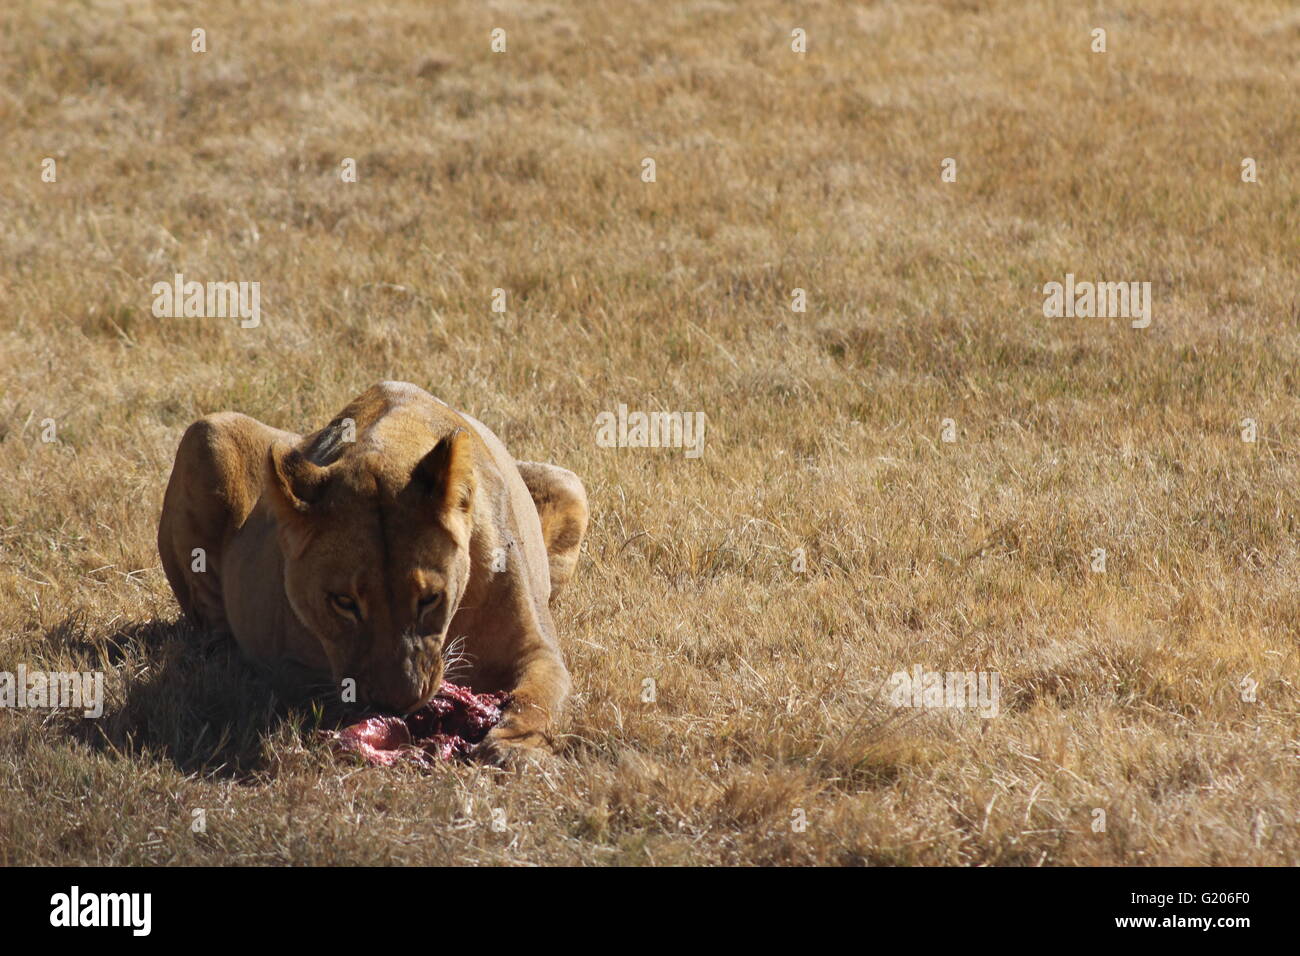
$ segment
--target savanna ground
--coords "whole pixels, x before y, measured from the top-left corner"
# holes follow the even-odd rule
[[[1290,2],[739,3],[289,2],[194,3],[10,0],[0,12],[0,669],[104,670],[108,703],[102,720],[36,709],[0,713],[0,863],[1289,864],[1300,859],[1297,486],[1300,481],[1297,122],[1300,15]],[[362,769],[334,758],[315,738],[311,704],[282,700],[230,650],[180,623],[153,542],[162,493],[181,431],[200,414],[234,408],[283,428],[317,428],[363,388],[384,378],[411,380],[489,424],[519,457],[562,463],[585,479],[594,517],[577,576],[555,611],[575,685],[563,753],[551,768],[517,777],[470,764],[434,771]],[[880,693],[891,672],[912,667],[999,673],[1001,714],[892,708]],[[597,447],[593,421],[616,405],[707,413],[705,453]],[[263,320],[154,318],[150,286],[180,271],[189,279],[260,281]],[[1153,322],[1043,317],[1043,283],[1079,279],[1153,282]],[[807,30],[808,53],[790,51],[793,28]],[[193,28],[207,30],[207,53],[190,52]],[[346,157],[357,159],[358,182],[339,181]],[[1258,163],[1257,184],[1241,181],[1243,157]],[[1089,50],[1097,26],[1107,28],[1107,53]],[[957,182],[940,181],[943,158],[957,160]],[[507,289],[507,312],[491,311],[492,289]],[[807,312],[791,311],[792,289],[806,289]]]

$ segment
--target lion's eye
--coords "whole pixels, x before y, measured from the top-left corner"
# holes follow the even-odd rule
[[[358,617],[359,615],[357,603],[354,599],[346,595],[341,594],[329,593],[328,596],[330,602],[335,609],[347,615],[354,617]]]
[[[419,599],[418,606],[421,611],[426,611],[437,607],[441,602],[443,596],[441,592],[435,592],[423,596]]]

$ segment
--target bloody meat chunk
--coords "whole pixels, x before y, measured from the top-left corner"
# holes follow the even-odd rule
[[[500,720],[510,695],[505,692],[490,694],[476,694],[468,688],[444,682],[436,696],[422,708],[405,717],[375,715],[337,731],[329,731],[325,734],[340,750],[358,754],[370,765],[391,766],[403,760],[424,766],[458,757],[468,756],[472,750]]]

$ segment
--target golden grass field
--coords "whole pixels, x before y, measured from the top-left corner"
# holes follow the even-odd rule
[[[289,2],[9,1],[0,14],[0,669],[103,670],[104,718],[33,709],[0,712],[0,864],[1294,864],[1300,860],[1299,370],[1299,13],[1289,1],[856,3]],[[181,431],[199,415],[230,408],[296,431],[320,427],[352,397],[381,378],[412,381],[490,425],[517,456],[573,468],[587,484],[593,519],[577,575],[554,612],[575,687],[558,760],[520,776],[482,767],[363,769],[336,758],[315,739],[312,707],[282,700],[233,651],[181,623],[154,544],[160,503]],[[997,672],[1001,713],[893,708],[881,691],[891,672],[912,668]],[[616,406],[706,413],[705,454],[597,446],[595,416]],[[154,318],[150,288],[178,272],[201,281],[260,281],[262,326],[220,318]],[[1042,285],[1064,278],[1153,283],[1152,326],[1115,318],[1044,318]],[[791,29],[807,30],[807,54],[791,52]],[[1090,51],[1092,28],[1107,29],[1107,52]],[[207,53],[190,52],[193,28],[207,30]],[[507,289],[507,312],[491,311],[492,289]],[[1258,183],[1241,181],[1244,157],[1257,161]],[[791,311],[792,289],[806,289],[807,312]]]

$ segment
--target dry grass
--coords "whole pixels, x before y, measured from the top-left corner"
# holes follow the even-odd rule
[[[0,294],[0,668],[104,669],[109,703],[99,722],[44,711],[0,712],[0,863],[513,863],[1282,864],[1300,860],[1298,519],[1297,76],[1300,22],[1292,3],[1176,0],[1083,9],[1069,2],[603,4],[381,0],[348,13],[324,1],[191,4],[89,0],[59,13],[40,0],[10,0],[0,11]],[[179,433],[201,413],[235,408],[282,427],[316,427],[373,380],[411,380],[490,424],[519,457],[556,461],[585,478],[594,510],[583,562],[556,615],[576,687],[565,754],[551,771],[516,779],[471,766],[424,774],[342,766],[313,741],[311,707],[280,700],[227,649],[186,631],[158,564],[153,530]],[[877,692],[891,671],[913,666],[998,671],[1004,706],[992,721],[961,711],[893,711]],[[616,404],[707,413],[706,453],[597,448],[593,419]],[[1154,282],[1154,323],[1042,317],[1042,284],[1064,276]],[[264,323],[152,317],[150,285],[173,275],[262,283]],[[1089,53],[1089,29],[1108,27],[1109,53]],[[789,52],[793,26],[809,30],[808,55]],[[209,53],[188,52],[192,27],[208,30]],[[508,53],[489,52],[488,31],[508,29]],[[342,158],[357,158],[360,182],[339,182]],[[1240,182],[1243,156],[1258,160],[1260,183]],[[789,311],[791,288],[808,289],[807,314]],[[489,311],[492,288],[510,290],[506,314]],[[958,183],[940,183],[939,162],[958,159]],[[58,159],[58,183],[39,181],[45,156]],[[658,182],[640,182],[642,157],[657,159]],[[1239,440],[1244,417],[1259,421],[1259,441]],[[39,441],[44,418],[56,419],[60,442]],[[941,419],[956,419],[958,441],[940,442]],[[1105,575],[1088,571],[1097,547],[1109,552]],[[207,833],[190,832],[193,809],[207,810]],[[643,679],[657,681],[657,703],[640,702]]]

